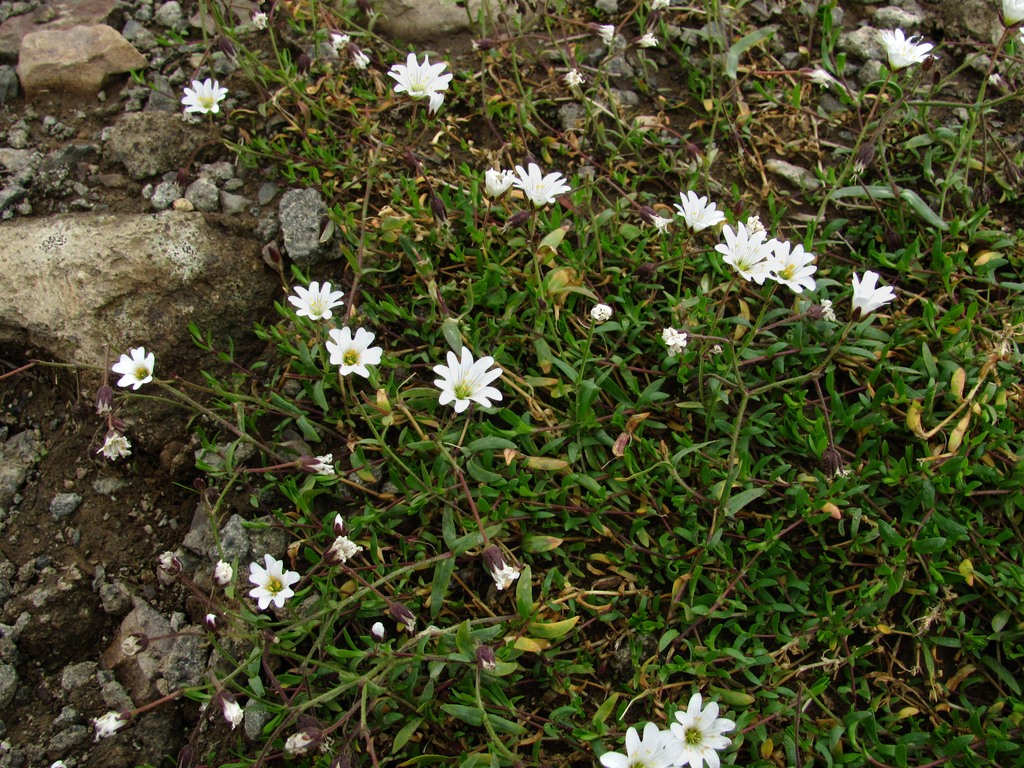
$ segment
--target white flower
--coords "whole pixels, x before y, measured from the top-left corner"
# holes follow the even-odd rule
[[[127,457],[131,455],[131,445],[129,441],[126,437],[115,430],[112,430],[107,433],[104,443],[96,453],[101,453],[108,459],[113,461],[119,458]]]
[[[512,185],[515,179],[515,174],[508,170],[488,169],[485,173],[485,193],[490,197],[496,199],[500,198]]]
[[[676,758],[676,764],[682,766],[690,765],[694,768],[702,768],[704,761],[711,768],[719,768],[720,760],[717,751],[728,748],[731,743],[731,739],[721,734],[736,728],[735,721],[718,717],[719,708],[716,702],[709,702],[706,709],[701,712],[702,698],[698,692],[691,697],[686,710],[677,712],[675,716],[678,722],[671,725],[671,731],[679,741],[681,748]]]
[[[667,232],[673,220],[670,218],[662,217],[658,215],[653,215],[650,219],[650,224],[652,225],[661,233]]]
[[[794,292],[799,294],[805,288],[811,291],[815,290],[815,282],[812,276],[817,268],[813,264],[815,257],[813,253],[805,253],[802,245],[798,244],[794,247],[787,241],[778,241],[768,263],[769,276],[778,282],[791,288]]]
[[[325,282],[321,288],[319,281],[314,281],[309,284],[308,289],[301,286],[295,286],[295,295],[288,297],[290,303],[297,308],[296,315],[308,317],[312,320],[329,319],[333,316],[332,309],[343,304],[342,298],[344,294],[342,291],[333,291],[331,282]]]
[[[934,46],[929,43],[918,43],[920,36],[912,36],[907,38],[901,29],[893,30],[882,30],[879,34],[879,39],[887,54],[890,66],[894,70],[898,70],[910,65],[920,63],[929,57],[929,52]]]
[[[758,215],[751,215],[746,221],[746,225],[748,232],[752,235],[761,232],[766,232],[766,229]]]
[[[491,575],[494,580],[498,590],[503,590],[512,585],[520,576],[520,570],[511,565],[505,564],[503,568],[491,571]]]
[[[330,44],[336,54],[340,54],[341,49],[348,46],[351,39],[349,35],[341,33],[330,33]]]
[[[828,87],[834,84],[838,84],[838,81],[827,71],[822,68],[816,68],[807,73],[807,77],[811,82],[824,87]]]
[[[443,102],[444,96],[442,92],[447,89],[452,78],[452,74],[441,74],[448,65],[444,63],[430,65],[428,56],[425,56],[423,65],[419,64],[415,53],[409,53],[405,64],[395,64],[387,74],[397,82],[394,88],[396,93],[406,92],[413,99],[429,98],[429,112],[435,113]]]
[[[378,621],[371,626],[371,635],[376,642],[382,642],[386,636],[385,628],[382,622]]]
[[[722,212],[718,211],[715,203],[709,203],[707,197],[699,197],[694,191],[688,191],[680,194],[681,203],[674,205],[678,212],[684,219],[687,225],[696,232],[703,230],[725,220],[725,216]]]
[[[95,736],[94,741],[111,736],[131,720],[131,714],[127,712],[110,711],[99,718],[94,719],[93,723],[95,731]]]
[[[220,586],[227,586],[232,580],[234,575],[232,566],[223,560],[219,560],[215,567],[213,575],[213,581]]]
[[[503,370],[497,367],[490,369],[494,362],[493,357],[485,356],[476,361],[467,347],[463,347],[460,360],[451,350],[447,354],[447,365],[438,365],[433,368],[434,373],[441,377],[433,382],[441,391],[439,402],[442,406],[453,402],[456,413],[462,413],[469,407],[470,401],[474,401],[485,407],[491,407],[491,400],[502,400],[502,393],[490,384],[502,375]]]
[[[668,348],[668,356],[673,357],[681,353],[686,347],[688,343],[688,334],[677,330],[671,327],[663,328],[662,334],[662,338]]]
[[[603,304],[597,304],[591,309],[590,316],[595,325],[599,325],[610,319],[613,313],[612,309],[609,305],[601,303]]]
[[[266,30],[268,23],[268,16],[266,12],[258,11],[252,14],[251,19],[254,27],[258,30]]]
[[[669,8],[670,6],[670,0],[653,0],[651,7],[651,11],[657,11]]]
[[[520,166],[516,166],[515,171],[518,177],[513,182],[514,186],[522,191],[535,207],[541,207],[555,203],[557,197],[572,191],[561,173],[555,172],[543,175],[541,169],[534,163],[529,163],[527,170]]]
[[[567,86],[571,88],[576,88],[582,86],[585,82],[583,75],[575,68],[569,71],[564,77],[564,81]]]
[[[271,555],[265,554],[265,568],[254,562],[250,564],[250,572],[249,581],[256,586],[249,592],[249,596],[257,600],[260,611],[264,610],[273,602],[277,608],[283,607],[286,600],[294,595],[291,585],[300,580],[300,575],[296,572],[284,570],[284,563]]]
[[[305,755],[318,740],[305,731],[301,731],[292,735],[287,739],[284,747],[284,751],[287,756],[298,756]]]
[[[1002,0],[1003,20],[1008,27],[1019,23],[1024,20],[1024,0]]]
[[[222,692],[221,699],[222,712],[225,719],[230,725],[232,730],[242,723],[244,718],[244,711],[232,695]]]
[[[219,104],[227,95],[228,89],[224,87],[220,87],[218,81],[208,78],[204,81],[193,80],[191,86],[184,89],[185,96],[180,101],[186,106],[185,113],[219,113],[220,109]]]
[[[636,44],[640,47],[644,48],[657,47],[659,43],[656,37],[652,32],[646,33],[638,39]]]
[[[853,272],[852,279],[853,296],[852,300],[854,311],[859,310],[862,317],[867,315],[895,299],[893,288],[888,286],[876,287],[879,275],[871,270],[865,272],[863,282],[859,279],[857,274]]]
[[[324,553],[324,560],[330,564],[343,564],[359,552],[363,551],[363,547],[356,544],[344,535],[339,535],[332,544],[330,548]]]
[[[360,48],[352,47],[350,51],[353,66],[360,70],[365,70],[370,62],[369,58]]]
[[[744,223],[738,223],[735,232],[728,224],[722,229],[726,242],[715,246],[715,250],[723,254],[723,261],[733,267],[742,278],[748,281],[752,280],[761,286],[769,275],[768,268],[769,264],[768,260],[772,255],[777,241],[773,239],[765,242],[766,231],[762,230],[750,233]]]
[[[608,46],[611,46],[615,37],[616,30],[614,25],[598,25],[596,29],[603,43]]]
[[[50,765],[50,768],[68,768],[66,763],[62,760],[58,760]]]
[[[323,455],[314,457],[306,464],[306,468],[309,472],[332,477],[335,473],[333,463],[333,453]]]
[[[378,346],[370,346],[375,338],[374,334],[362,328],[356,330],[354,338],[348,326],[341,329],[331,329],[328,333],[330,339],[325,345],[330,355],[330,364],[339,366],[340,375],[345,376],[354,373],[365,378],[369,378],[369,371],[366,365],[376,365],[380,363],[382,355],[382,348]]]
[[[520,570],[514,566],[507,564],[499,546],[491,545],[483,551],[482,556],[485,566],[494,580],[498,590],[504,590],[520,577]]]
[[[133,390],[138,390],[142,385],[152,381],[155,362],[155,355],[151,351],[148,356],[144,347],[139,347],[130,350],[130,354],[121,354],[118,362],[112,366],[112,371],[122,375],[117,384],[122,387],[132,386]]]
[[[831,300],[822,300],[820,304],[822,315],[822,319],[831,322],[836,322],[837,320],[835,313],[833,309],[833,304]]]
[[[647,723],[644,728],[642,739],[634,726],[627,729],[625,740],[626,753],[606,752],[600,758],[600,764],[606,768],[667,768],[674,765],[680,750],[679,742],[670,730],[662,730],[652,723]]]

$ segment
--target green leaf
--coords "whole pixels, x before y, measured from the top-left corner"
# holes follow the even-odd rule
[[[430,613],[432,618],[436,618],[444,603],[448,590],[454,569],[456,558],[452,556],[438,562],[435,568],[431,587],[430,602]]]
[[[454,318],[448,317],[443,322],[441,326],[442,334],[456,355],[461,357],[462,351],[462,339],[458,324]]]
[[[752,488],[741,492],[730,497],[725,508],[728,515],[733,516],[741,509],[751,502],[764,495],[767,490],[764,488]]]
[[[517,610],[522,619],[529,619],[532,615],[534,611],[534,604],[532,594],[532,571],[530,565],[525,565],[522,570],[520,577],[516,583],[516,600]]]
[[[736,80],[737,76],[739,61],[740,57],[748,50],[759,43],[775,34],[775,29],[769,27],[760,29],[750,33],[739,40],[730,47],[727,53],[725,70],[730,79]]]
[[[404,747],[415,733],[419,726],[423,722],[423,718],[413,717],[406,725],[402,727],[395,737],[392,746],[391,754],[395,755]]]

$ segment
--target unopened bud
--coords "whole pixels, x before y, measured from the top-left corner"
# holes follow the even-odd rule
[[[435,221],[439,224],[444,224],[448,222],[448,217],[445,204],[441,198],[431,190],[430,195],[430,207]]]
[[[472,43],[473,50],[485,52],[492,50],[495,46],[495,40],[488,38],[478,40],[474,40]]]
[[[386,636],[386,631],[382,622],[378,621],[372,625],[370,632],[371,636],[375,642],[382,642]]]
[[[485,671],[491,671],[495,670],[497,664],[495,655],[492,649],[488,646],[484,645],[479,645],[476,651],[476,659],[481,669]]]
[[[653,224],[658,213],[651,207],[647,205],[640,206],[639,214],[646,224]]]
[[[296,68],[300,74],[306,74],[310,69],[312,61],[309,55],[302,52],[296,60]]]
[[[525,210],[517,213],[507,219],[504,229],[507,230],[520,226],[526,222],[533,214],[533,212],[529,210]]]
[[[229,58],[234,58],[236,54],[236,48],[230,39],[222,36],[218,41],[217,47]]]
[[[841,454],[831,443],[822,454],[821,463],[822,470],[828,478],[833,478],[841,472],[844,464]]]
[[[111,412],[113,404],[114,393],[112,388],[108,385],[103,385],[97,389],[96,398],[96,411],[98,415],[105,415]]]
[[[862,146],[855,157],[854,166],[854,171],[859,175],[863,173],[873,165],[876,153],[876,147],[875,142],[869,141]]]
[[[168,585],[174,582],[177,576],[182,570],[182,565],[180,561],[172,551],[166,551],[158,557],[157,572],[158,579],[164,584]]]
[[[346,527],[343,519],[340,513],[337,513],[333,521],[333,531],[336,537],[345,535]]]
[[[314,727],[310,727],[291,735],[287,740],[285,744],[284,751],[286,756],[300,756],[308,754],[316,748],[322,740],[323,735],[321,729]]]
[[[233,576],[233,569],[230,564],[220,559],[216,565],[214,570],[213,577],[214,582],[219,586],[225,586],[231,583]]]
[[[148,638],[140,633],[133,633],[123,640],[121,646],[122,653],[126,656],[133,656],[145,650],[148,646]]]
[[[400,603],[393,602],[389,604],[389,614],[398,623],[405,626],[408,632],[413,632],[415,628],[416,618],[414,614],[404,605]]]
[[[208,631],[212,632],[216,631],[218,622],[218,618],[216,614],[212,613],[208,613],[204,618],[204,625]]]

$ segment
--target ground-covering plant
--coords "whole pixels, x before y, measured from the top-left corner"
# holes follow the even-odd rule
[[[222,117],[239,125],[238,158],[272,176],[324,192],[339,259],[306,269],[280,267],[283,287],[275,321],[255,326],[267,355],[244,365],[194,327],[193,339],[235,370],[195,385],[162,382],[157,357],[135,348],[114,366],[121,387],[161,387],[203,414],[201,463],[215,524],[234,504],[249,504],[289,534],[289,549],[258,562],[220,562],[208,600],[209,640],[221,658],[208,686],[184,694],[218,708],[232,728],[253,717],[261,736],[195,745],[208,764],[411,765],[753,765],[1003,766],[1021,764],[1024,550],[1019,436],[1021,303],[1020,160],[1001,115],[1020,90],[1014,4],[1007,1],[1007,32],[995,47],[939,46],[892,30],[878,77],[851,81],[835,47],[834,3],[801,4],[770,28],[728,3],[672,4],[656,0],[609,19],[588,8],[554,5],[519,23],[493,20],[461,65],[381,39],[358,10],[276,3],[242,27],[211,7],[259,104]],[[803,193],[789,196],[766,181],[767,154],[813,169]],[[215,111],[220,84],[196,80],[184,103],[192,111]],[[780,66],[772,38],[809,41],[801,69]],[[108,389],[108,458],[130,450]],[[127,719],[117,712],[97,720],[97,734],[114,733]],[[642,96],[631,107],[625,80]],[[163,573],[185,578],[168,558]]]

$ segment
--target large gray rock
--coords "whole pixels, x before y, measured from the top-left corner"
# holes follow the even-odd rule
[[[22,41],[17,69],[23,90],[29,99],[46,91],[62,97],[69,95],[91,98],[97,95],[110,77],[147,67],[147,59],[111,27],[104,25],[74,27],[64,30],[44,30],[27,34]]]
[[[159,214],[122,216],[102,214],[69,215],[58,218],[13,220],[0,227],[0,247],[5,267],[0,273],[0,343],[33,344],[57,359],[104,366],[119,353],[141,344],[156,353],[156,375],[167,375],[170,366],[196,355],[186,326],[190,321],[218,336],[242,336],[251,331],[252,322],[268,304],[277,287],[265,271],[257,242],[207,222],[201,214],[170,211]]]
[[[112,162],[122,164],[133,179],[139,180],[172,171],[176,172],[186,165],[195,151],[214,137],[209,127],[185,125],[180,112],[147,111],[124,114],[107,133],[103,153],[105,158]]]
[[[448,0],[380,0],[374,3],[374,9],[378,15],[376,29],[401,40],[412,42],[443,38],[452,34],[471,29],[478,31],[475,21],[480,18],[496,19],[499,13],[508,13],[498,0],[469,0],[465,4],[452,2]]]

